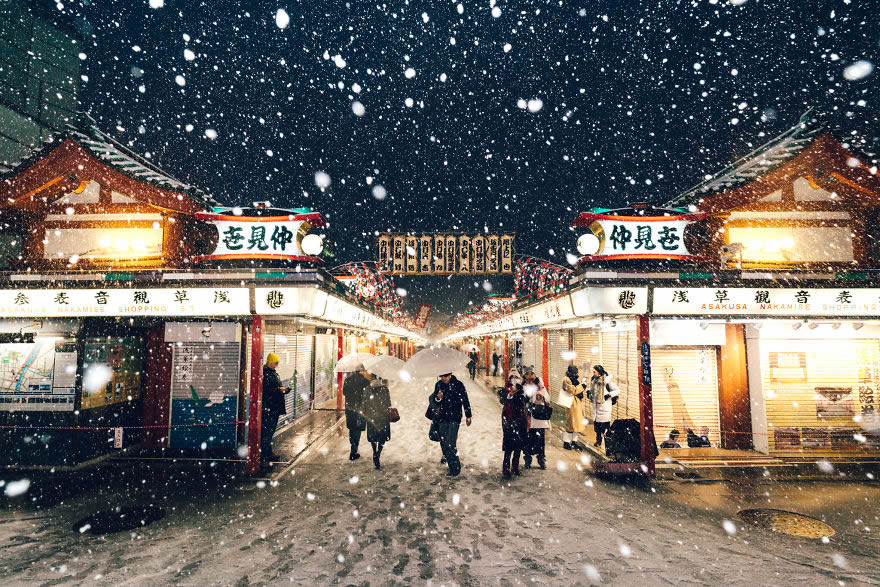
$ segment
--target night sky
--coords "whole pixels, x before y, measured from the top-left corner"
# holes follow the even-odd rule
[[[611,207],[644,200],[665,201],[792,125],[812,105],[853,149],[877,158],[879,72],[846,68],[861,60],[880,66],[880,17],[875,2],[703,1],[337,2],[197,2],[146,0],[108,0],[63,6],[89,20],[93,35],[86,42],[82,106],[106,130],[169,172],[234,206],[265,199],[280,207],[313,207],[330,218],[329,236],[341,262],[371,259],[373,231],[516,231],[517,251],[565,264],[577,237],[568,229],[577,212],[593,206]],[[482,279],[400,280],[413,301],[432,300],[445,310],[458,310],[485,295]],[[316,184],[316,172],[326,172],[332,182],[323,192]],[[290,16],[285,29],[275,20],[279,7]],[[510,287],[510,281],[492,280],[496,292]]]

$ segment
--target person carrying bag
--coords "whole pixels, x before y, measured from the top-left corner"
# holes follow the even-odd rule
[[[586,434],[586,428],[584,421],[583,401],[586,384],[580,381],[578,369],[575,365],[570,365],[563,380],[560,403],[566,402],[568,406],[563,437],[563,448],[567,450],[579,450],[575,442],[579,434]]]

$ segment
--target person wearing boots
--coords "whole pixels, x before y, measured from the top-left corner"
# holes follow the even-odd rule
[[[272,440],[279,418],[286,413],[284,394],[289,393],[290,388],[283,388],[281,380],[277,373],[277,369],[280,363],[280,357],[274,353],[269,353],[263,368],[261,414],[261,449],[260,454],[262,466],[268,467],[272,461],[279,461],[281,457],[273,453]]]
[[[616,385],[612,383],[612,376],[600,365],[594,365],[588,395],[592,403],[594,426],[596,436],[595,447],[601,446],[605,435],[609,429],[612,415],[612,406],[617,403],[617,399],[619,395],[619,390]]]
[[[447,476],[454,477],[460,474],[461,464],[457,448],[457,441],[463,410],[467,426],[472,425],[472,412],[465,386],[451,373],[439,375],[439,379],[435,384],[434,390],[429,399],[429,405],[434,410],[433,419],[439,431],[441,449],[447,462],[448,470]]]
[[[348,428],[351,451],[349,457],[352,461],[360,458],[358,450],[361,434],[366,425],[362,412],[363,402],[370,385],[370,374],[361,366],[359,370],[351,374],[345,381],[343,385],[343,394],[345,401],[346,428]]]
[[[575,442],[579,434],[587,432],[584,423],[583,399],[587,383],[582,383],[579,378],[578,368],[570,364],[562,384],[563,396],[572,398],[567,412],[563,436],[563,448],[567,450],[577,449]]]
[[[524,464],[526,469],[531,469],[532,457],[536,456],[539,469],[546,469],[545,449],[546,443],[546,433],[550,428],[550,420],[535,418],[533,414],[530,418],[530,424],[524,457]],[[531,404],[538,405],[550,405],[549,395],[543,383],[536,376],[533,369],[527,369],[523,389]]]
[[[362,402],[362,412],[366,423],[367,439],[371,445],[373,453],[373,463],[377,470],[381,468],[380,457],[385,442],[390,441],[391,434],[389,412],[391,406],[390,395],[387,382],[378,376],[374,376]]]
[[[528,400],[525,395],[522,385],[510,383],[500,391],[499,398],[503,406],[502,411],[502,427],[503,473],[504,477],[509,479],[512,475],[520,476],[519,463],[522,450],[525,446],[528,434],[529,424],[527,409]],[[511,455],[514,459],[511,467]]]

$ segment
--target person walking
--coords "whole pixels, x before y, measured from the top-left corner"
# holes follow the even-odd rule
[[[550,420],[537,418],[531,413],[526,447],[524,451],[524,465],[526,469],[531,468],[532,458],[536,457],[539,468],[546,469],[545,447],[546,443],[546,433],[550,428]],[[537,405],[550,406],[550,399],[546,388],[534,372],[534,369],[528,369],[526,373],[523,388],[531,406]]]
[[[466,419],[466,425],[470,426],[472,422],[472,414],[468,396],[464,384],[450,373],[441,375],[429,400],[429,406],[433,407],[434,413],[433,417],[440,435],[440,443],[448,468],[447,476],[454,477],[460,473],[461,464],[457,451],[457,439],[463,411]]]
[[[605,435],[610,427],[612,412],[612,406],[618,402],[619,390],[612,380],[612,376],[600,365],[594,365],[588,395],[592,403],[594,429],[596,436],[595,447],[601,446]]]
[[[372,448],[374,465],[377,470],[381,468],[380,461],[380,456],[385,442],[390,441],[391,433],[389,410],[391,406],[390,393],[386,381],[378,376],[374,376],[367,390],[362,403],[362,413],[366,423],[367,439]]]
[[[492,372],[493,377],[498,375],[498,369],[501,356],[497,351],[493,351],[492,357],[493,369],[493,374]]]
[[[584,423],[583,401],[586,383],[580,382],[578,368],[573,365],[569,365],[561,387],[566,398],[570,397],[571,401],[567,412],[563,436],[563,448],[567,450],[578,449],[575,442],[579,434],[587,432]]]
[[[522,385],[518,383],[510,383],[499,391],[499,398],[502,404],[502,438],[503,464],[502,468],[504,477],[508,479],[513,475],[520,476],[519,464],[521,454],[526,444],[529,427],[529,419],[527,411],[528,398],[526,398]],[[511,456],[513,460],[511,465]]]
[[[362,367],[347,377],[343,385],[343,394],[345,401],[346,426],[349,432],[350,450],[349,460],[357,460],[360,456],[358,451],[361,434],[367,425],[362,414],[363,402],[369,388],[371,375]]]
[[[285,399],[284,395],[289,392],[291,388],[283,388],[281,380],[277,372],[277,368],[280,362],[279,356],[274,353],[268,353],[263,369],[261,411],[261,462],[265,467],[272,461],[280,460],[280,456],[273,453],[272,441],[280,416],[286,413]]]
[[[478,351],[473,350],[469,353],[470,361],[467,366],[471,379],[474,381],[479,357]]]

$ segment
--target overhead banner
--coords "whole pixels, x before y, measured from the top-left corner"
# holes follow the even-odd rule
[[[584,212],[575,221],[574,226],[587,228],[589,232],[578,238],[577,249],[583,256],[579,262],[615,259],[651,259],[696,260],[701,258],[691,254],[686,247],[684,233],[688,225],[705,218],[705,214],[681,214],[657,216],[622,216]]]
[[[376,262],[381,271],[402,275],[472,275],[513,274],[515,234],[432,234],[410,235],[383,233],[377,237],[375,246]]]
[[[432,309],[432,306],[427,304],[420,304],[418,311],[415,318],[415,323],[418,328],[423,329],[425,328],[427,324],[428,318]]]
[[[303,239],[312,227],[320,227],[326,224],[320,213],[289,214],[281,216],[259,216],[237,215],[225,213],[196,213],[195,218],[215,227],[218,233],[215,247],[211,252],[192,256],[194,261],[230,260],[241,259],[274,259],[294,261],[322,262],[314,251],[311,255],[303,251]]]
[[[880,316],[880,289],[826,288],[733,288],[719,287],[683,288],[655,288],[653,292],[653,315],[757,315],[780,316]]]
[[[35,290],[29,289],[0,291],[0,315],[7,317],[114,316],[203,316],[250,315],[249,288],[186,288],[182,287],[163,289],[150,288],[140,289],[64,289]]]

